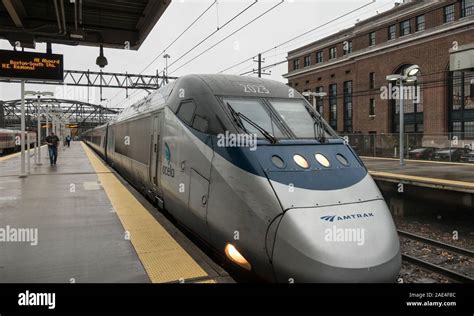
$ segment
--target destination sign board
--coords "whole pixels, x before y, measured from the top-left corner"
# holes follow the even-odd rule
[[[0,50],[0,78],[19,79],[30,79],[54,81],[63,81],[63,55],[16,51]]]

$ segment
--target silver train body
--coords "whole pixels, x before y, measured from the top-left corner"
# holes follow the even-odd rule
[[[390,212],[379,190],[362,162],[348,144],[338,137],[329,137],[325,140],[284,138],[274,144],[265,138],[258,138],[256,149],[249,146],[236,147],[219,145],[219,137],[226,133],[242,134],[241,128],[222,98],[228,97],[245,99],[252,98],[260,101],[296,99],[304,103],[307,111],[319,116],[301,95],[286,85],[269,80],[227,75],[191,75],[183,77],[152,94],[142,101],[124,110],[117,120],[84,133],[83,139],[125,178],[142,191],[216,251],[223,255],[227,245],[232,244],[250,265],[250,270],[258,276],[270,282],[395,282],[401,266],[399,241]],[[297,165],[293,158],[295,154],[303,156],[310,165],[305,169]],[[331,163],[327,168],[315,160],[316,152],[322,155]],[[352,233],[364,236],[363,240],[351,240]],[[277,155],[283,163],[278,166],[271,160]],[[344,165],[338,159],[337,155],[345,157]]]
[[[21,131],[16,130],[4,129],[0,129],[0,154],[6,154],[21,150],[20,141]],[[34,144],[37,136],[36,132],[30,132],[26,132],[30,135],[30,145]],[[25,143],[27,138],[25,134]]]

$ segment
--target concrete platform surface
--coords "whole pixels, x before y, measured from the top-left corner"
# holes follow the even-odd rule
[[[399,166],[399,159],[383,158],[361,157],[373,177],[380,180],[395,181],[399,180],[415,184],[439,187],[451,190],[457,190],[469,192],[474,191],[474,164],[457,163],[426,161],[406,160],[406,166]]]
[[[60,150],[57,165],[50,167],[46,147],[42,149],[42,165],[37,167],[31,157],[31,174],[26,178],[20,178],[20,157],[16,155],[0,161],[0,283],[17,282],[99,283],[106,282],[170,282],[191,279],[198,281],[218,281],[219,277],[229,277],[223,271],[213,265],[198,249],[182,250],[183,243],[192,248],[191,243],[176,229],[171,233],[158,222],[155,216],[147,215],[147,209],[153,208],[129,187],[90,150],[78,142],[72,142],[71,148]],[[139,234],[128,231],[129,227],[141,232],[143,226],[154,232],[150,240],[144,235],[137,240]],[[173,268],[182,271],[200,271],[196,278],[191,274],[181,276]],[[157,242],[168,245],[167,252],[156,246]],[[176,248],[181,257],[170,260]],[[126,219],[119,213],[119,209],[127,209]],[[120,193],[120,200],[114,200],[114,193]],[[199,258],[195,260],[188,253],[192,253]],[[158,252],[148,251],[151,246]]]

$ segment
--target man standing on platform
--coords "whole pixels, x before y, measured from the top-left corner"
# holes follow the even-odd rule
[[[49,136],[46,137],[46,142],[48,146],[48,149],[50,161],[51,166],[56,164],[58,151],[57,150],[59,142],[59,138],[53,133],[55,132],[51,132]]]
[[[67,135],[65,139],[66,141],[67,147],[70,147],[71,137],[70,135]]]

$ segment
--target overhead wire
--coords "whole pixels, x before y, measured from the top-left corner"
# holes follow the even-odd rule
[[[376,2],[373,0],[372,1],[356,8],[339,16],[324,23],[319,25],[316,27],[296,36],[262,52],[262,55],[270,51],[275,49],[304,36],[317,30],[328,25],[345,17],[353,13],[363,9],[372,4]],[[219,71],[219,73],[229,70],[243,63],[256,57],[256,55],[253,56],[245,59],[245,60],[225,69],[226,70]]]
[[[187,26],[169,45],[159,54],[145,67],[141,70],[139,74],[141,74],[153,64],[155,63],[157,59],[161,57],[161,55],[165,52],[173,45],[195,24],[216,4],[217,4],[217,0],[214,0],[204,11],[200,13],[198,17],[194,19],[192,23]],[[119,90],[110,100],[114,99],[120,92]]]
[[[208,35],[179,57],[171,63],[168,67],[170,67],[190,53],[192,51],[198,47],[203,43],[225,27],[248,10],[258,2],[258,0],[255,0],[255,1],[246,7],[238,13],[235,15],[220,27],[217,27],[217,29]]]
[[[182,65],[173,71],[171,74],[182,68],[202,55],[218,45],[227,39],[243,29],[254,22],[270,12],[271,11],[275,9],[285,1],[281,0],[281,1],[264,12],[245,24],[244,25],[225,37],[216,43],[199,54]]]

